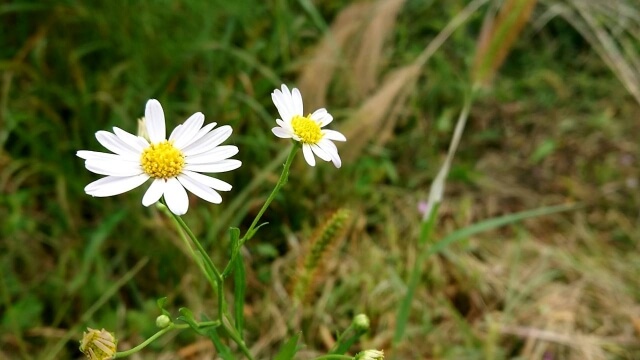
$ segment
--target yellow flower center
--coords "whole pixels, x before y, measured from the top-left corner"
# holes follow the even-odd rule
[[[295,134],[299,137],[301,142],[309,144],[315,144],[322,139],[322,135],[320,127],[315,120],[310,119],[310,115],[306,117],[297,115],[292,119],[291,124]]]
[[[173,142],[165,140],[159,143],[152,144],[144,150],[141,156],[141,166],[145,173],[154,178],[161,178],[166,179],[174,177],[180,174],[185,164],[184,155],[181,151],[173,146]]]

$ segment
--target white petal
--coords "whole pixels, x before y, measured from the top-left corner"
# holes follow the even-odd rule
[[[239,150],[236,146],[230,145],[223,146],[219,146],[208,152],[192,156],[188,156],[184,159],[186,164],[201,164],[212,163],[227,159],[237,154]]]
[[[174,146],[179,149],[190,143],[194,136],[196,136],[201,128],[204,122],[204,115],[200,112],[194,114],[186,120],[184,124],[182,125],[183,129],[180,134],[176,135],[175,140]]]
[[[155,99],[151,99],[146,103],[145,114],[145,123],[149,137],[152,143],[156,143],[165,140],[166,138],[165,118],[161,104]]]
[[[341,159],[337,153],[336,152],[334,157],[332,154],[332,161],[334,165],[336,168],[340,168],[341,166]]]
[[[280,98],[282,103],[286,108],[290,114],[295,115],[296,115],[295,110],[293,106],[293,102],[291,93],[288,87],[284,84],[282,84],[281,87],[281,96]]]
[[[212,131],[208,134],[199,139],[183,149],[182,148],[183,153],[187,156],[195,155],[206,152],[211,150],[226,140],[232,134],[232,128],[228,125],[226,125]]]
[[[179,215],[183,215],[187,212],[189,204],[188,200],[188,196],[184,188],[176,178],[171,178],[166,181],[164,194],[164,198],[166,202],[168,207],[174,214]]]
[[[310,166],[315,166],[315,159],[313,155],[312,151],[309,145],[307,144],[303,144],[303,154],[306,161]]]
[[[276,124],[280,125],[280,127],[290,132],[293,132],[293,128],[291,127],[291,123],[287,123],[279,119],[276,119]]]
[[[341,168],[341,160],[339,156],[338,151],[335,145],[331,141],[324,139],[322,139],[317,145],[328,154],[331,158],[331,160],[337,168]]]
[[[166,186],[166,181],[163,179],[154,179],[154,180],[143,196],[142,203],[145,207],[147,207],[157,202],[162,196],[165,190]]]
[[[311,148],[314,154],[321,158],[322,160],[327,161],[331,161],[331,156],[320,147],[317,145],[310,145]]]
[[[117,127],[113,127],[113,132],[114,130],[115,135],[128,145],[130,146],[139,152],[141,152],[149,146],[149,144],[147,140],[143,138],[129,133]]]
[[[243,164],[238,160],[232,159],[230,160],[223,160],[218,162],[206,164],[186,164],[183,169],[197,172],[212,173],[216,173],[227,172],[238,168]]]
[[[189,177],[194,181],[198,182],[205,186],[210,187],[216,190],[221,191],[230,191],[233,186],[221,180],[208,176],[198,173],[186,170],[183,170],[182,174]]]
[[[184,144],[180,150],[181,150],[189,146],[209,133],[209,132],[218,124],[214,122],[206,125],[199,130],[196,134],[188,143]]]
[[[124,177],[108,176],[95,181],[87,185],[84,190],[89,195],[97,197],[106,197],[120,194],[136,188],[145,182],[150,177],[146,174],[135,175],[137,176]]]
[[[172,132],[171,133],[168,140],[173,141],[174,141],[176,137],[180,135],[184,130],[184,126],[185,125],[181,124],[177,126],[176,126]]]
[[[310,115],[311,119],[315,120],[319,123],[320,127],[324,127],[325,126],[333,121],[333,117],[329,114],[325,108],[320,108]]]
[[[140,152],[135,150],[133,147],[123,141],[112,133],[102,130],[97,132],[95,136],[99,143],[112,152],[120,155],[127,156],[139,156]]]
[[[337,151],[338,151],[336,146],[332,141],[325,138],[323,138],[316,144],[328,153],[333,152],[337,153]]]
[[[85,150],[77,151],[76,155],[81,158],[87,160],[106,160],[113,161],[134,162],[139,163],[139,158],[128,157],[116,154],[107,153],[99,152]]]
[[[295,87],[292,91],[292,104],[293,110],[295,114],[300,114],[300,115],[304,114],[303,109],[303,104],[302,97],[299,90]]]
[[[188,190],[197,196],[211,203],[218,204],[222,202],[222,197],[214,190],[199,183],[192,180],[188,176],[179,175],[178,179],[183,186]]]
[[[94,159],[85,160],[85,167],[90,171],[100,175],[119,176],[133,176],[141,174],[144,172],[139,163],[116,160]]]
[[[284,99],[284,96],[280,90],[276,89],[272,94],[272,99],[277,109],[280,116],[285,123],[290,123],[292,119],[294,114],[291,113]]]
[[[331,130],[325,129],[327,130],[321,130],[322,134],[324,135],[323,137],[330,140],[339,141],[345,141],[347,140],[345,136],[341,133],[337,131]]]
[[[338,151],[335,145],[331,141],[324,139],[323,139],[317,143],[317,146],[323,150],[331,157],[331,160],[337,168],[341,168],[341,160],[339,156]]]
[[[274,135],[280,138],[292,138],[292,136],[293,134],[289,131],[281,127],[275,127],[271,129]]]

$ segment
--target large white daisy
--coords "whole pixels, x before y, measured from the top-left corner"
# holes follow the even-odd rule
[[[199,173],[218,173],[230,171],[241,167],[241,161],[229,158],[238,153],[238,148],[232,145],[218,146],[232,134],[232,128],[226,125],[213,130],[217,123],[212,123],[203,127],[204,115],[198,111],[173,130],[167,141],[166,136],[165,119],[162,107],[157,100],[152,99],[147,102],[145,112],[145,123],[148,134],[149,141],[142,137],[133,135],[117,127],[113,127],[113,133],[99,130],[96,134],[97,141],[114,154],[82,150],[77,152],[78,157],[85,159],[85,165],[88,170],[97,174],[106,176],[85,186],[85,192],[91,196],[100,197],[114,196],[131,190],[141,185],[151,178],[153,181],[143,197],[142,204],[148,206],[157,202],[163,196],[169,209],[176,215],[182,215],[187,212],[189,203],[185,188],[202,199],[217,204],[223,200],[217,191],[229,191],[233,186],[223,181]]]
[[[332,162],[338,169],[341,165],[341,160],[339,156],[337,148],[332,141],[346,141],[345,136],[339,132],[321,128],[332,122],[333,118],[324,108],[319,109],[312,113],[306,116],[303,115],[303,104],[301,95],[297,87],[290,91],[287,86],[283,84],[280,89],[276,89],[272,94],[272,99],[281,117],[275,121],[280,126],[272,128],[272,132],[279,138],[291,138],[302,143],[303,154],[306,161],[310,166],[315,166],[315,159],[314,154],[323,160]]]

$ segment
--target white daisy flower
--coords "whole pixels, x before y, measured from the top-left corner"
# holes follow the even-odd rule
[[[303,115],[303,104],[301,94],[296,87],[290,92],[287,86],[283,84],[281,90],[277,89],[272,93],[272,99],[281,117],[275,121],[280,126],[272,128],[272,132],[279,138],[291,138],[302,143],[303,154],[306,161],[310,166],[315,166],[315,161],[314,154],[323,160],[328,161],[332,161],[337,168],[341,168],[341,160],[339,156],[337,148],[332,141],[346,141],[345,136],[339,132],[321,128],[329,124],[334,119],[323,107],[306,116]]]
[[[97,197],[105,197],[117,195],[133,189],[141,185],[151,178],[153,181],[142,198],[142,205],[148,206],[157,202],[163,196],[169,209],[176,215],[184,215],[188,209],[188,196],[185,188],[197,196],[212,203],[221,203],[222,199],[217,191],[229,191],[233,186],[223,181],[199,173],[218,173],[230,171],[241,167],[241,161],[229,158],[238,153],[238,147],[230,145],[218,146],[232,134],[232,128],[227,125],[212,130],[217,123],[212,123],[203,127],[204,115],[199,112],[192,115],[183,124],[176,127],[167,141],[163,109],[157,100],[152,99],[147,102],[145,112],[145,123],[149,139],[133,135],[117,127],[113,127],[113,133],[99,130],[96,134],[97,141],[114,154],[82,150],[77,152],[78,157],[85,159],[85,165],[88,170],[97,174],[106,176],[85,186],[86,194]]]

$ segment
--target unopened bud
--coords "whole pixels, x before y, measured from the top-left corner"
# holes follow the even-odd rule
[[[147,140],[148,141],[150,141],[148,131],[146,126],[145,117],[142,117],[138,119],[138,128],[137,135]]]
[[[365,332],[369,330],[370,326],[370,321],[366,314],[359,314],[354,317],[353,321],[353,325],[355,329],[359,332]]]
[[[382,360],[384,359],[384,355],[383,351],[379,350],[366,350],[357,354],[354,359],[357,360]]]
[[[163,315],[158,316],[156,319],[156,326],[160,328],[165,328],[171,324],[171,320],[168,316],[163,314]]]

